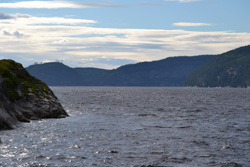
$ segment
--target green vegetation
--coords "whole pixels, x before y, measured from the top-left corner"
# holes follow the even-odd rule
[[[32,93],[36,95],[36,96],[40,98],[45,97],[49,93],[49,89],[47,85],[46,84],[30,75],[23,67],[20,63],[16,63],[15,61],[11,60],[0,60],[0,75],[2,76],[5,83],[7,87],[9,96],[12,101],[19,100],[21,97],[19,92],[18,94],[18,90],[20,90],[23,95],[26,96],[30,93]]]
[[[134,64],[126,65],[116,69],[112,70],[108,70],[93,68],[71,68],[61,63],[56,62],[32,65],[27,68],[30,74],[52,86],[183,86],[186,79],[190,72],[199,67],[203,65],[209,60],[215,56],[212,55],[202,55],[204,56],[183,57],[185,56],[168,58],[162,60],[150,62],[145,62]]]
[[[113,70],[108,70],[93,68],[71,68],[61,63],[57,62],[32,65],[27,68],[30,74],[38,78],[52,86],[169,86],[175,87],[186,86],[211,87],[250,87],[250,45],[217,55],[186,56],[176,57],[172,57],[157,61],[147,62],[143,62],[135,64],[125,65]]]
[[[203,66],[193,71],[189,76],[185,84],[187,86],[210,87],[249,87],[250,85],[250,45],[248,46],[242,47],[222,54],[215,57],[208,62]]]

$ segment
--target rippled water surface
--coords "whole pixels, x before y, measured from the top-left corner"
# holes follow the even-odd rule
[[[250,89],[209,89],[187,88],[139,88],[85,87],[53,87],[52,89],[70,115],[69,118],[34,121],[22,125],[18,128],[10,131],[0,131],[1,142],[0,147],[0,166],[77,166],[117,167],[115,166],[134,167],[211,167],[244,167],[250,166]]]

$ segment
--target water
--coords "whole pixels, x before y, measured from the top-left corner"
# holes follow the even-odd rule
[[[131,167],[201,167],[245,167],[250,166],[250,89],[209,89],[187,88],[144,88],[80,87],[53,87],[52,89],[70,115],[67,119],[54,119],[35,121],[25,124],[14,130],[0,132],[2,143],[0,147],[0,166],[53,166],[114,167],[118,166]]]

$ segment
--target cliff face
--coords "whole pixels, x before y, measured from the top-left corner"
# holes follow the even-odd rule
[[[13,128],[20,122],[29,122],[30,120],[48,118],[64,118],[68,115],[62,106],[57,98],[45,83],[35,78],[28,73],[22,66],[22,65],[11,60],[0,60],[0,129],[9,129]]]
[[[7,88],[4,82],[3,83],[3,79],[0,75],[0,129],[11,129],[16,125],[18,121],[16,117],[15,118],[14,110],[13,105],[12,107],[11,103],[9,99]]]

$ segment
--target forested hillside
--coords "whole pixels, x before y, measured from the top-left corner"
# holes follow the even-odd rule
[[[250,85],[250,45],[249,45],[218,55],[209,61],[203,66],[197,69],[191,73],[187,80],[185,84],[187,86],[210,87],[249,87]]]
[[[204,56],[182,57],[175,57],[167,58],[162,60],[150,62],[145,62],[134,64],[126,65],[113,70],[109,70],[93,68],[71,68],[61,63],[55,62],[51,63],[37,64],[30,66],[27,69],[32,75],[40,79],[46,83],[51,86],[183,86],[186,79],[191,71],[203,65],[214,56],[212,55],[202,55]]]

